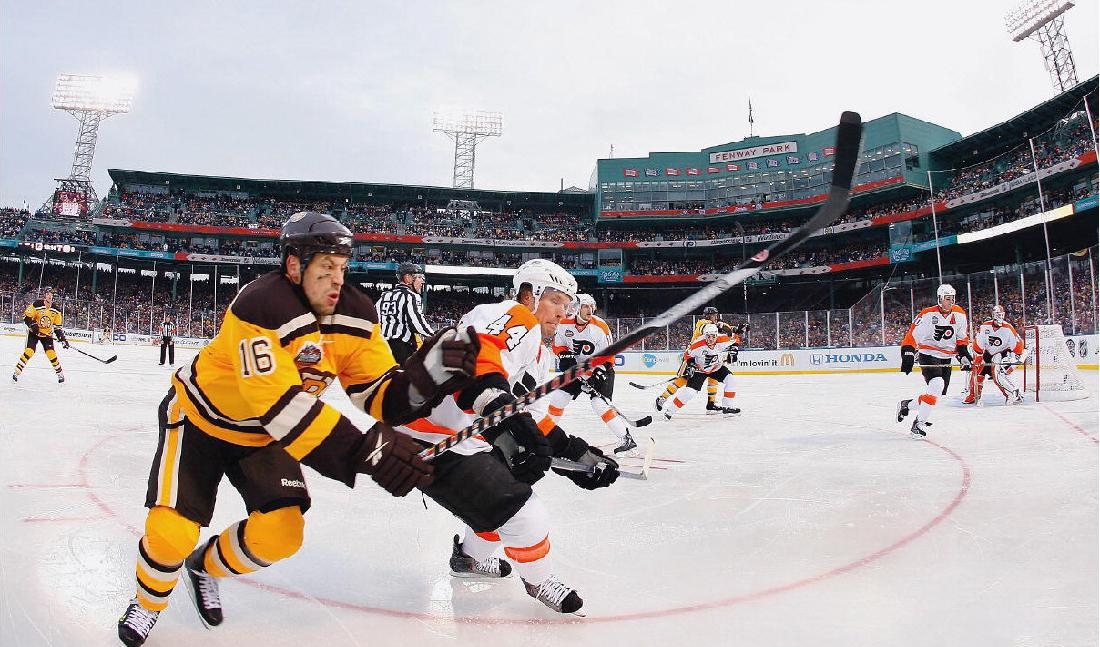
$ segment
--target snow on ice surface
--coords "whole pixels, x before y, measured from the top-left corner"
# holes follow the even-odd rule
[[[557,616],[526,595],[517,576],[492,582],[454,579],[447,574],[450,542],[459,525],[448,512],[416,495],[394,500],[366,479],[354,491],[306,470],[314,505],[307,516],[305,545],[297,555],[265,571],[221,584],[227,621],[215,630],[204,629],[180,585],[146,645],[282,646],[314,642],[332,647],[378,645],[684,645],[1096,645],[1098,640],[1098,379],[1088,372],[1089,400],[1007,407],[988,392],[982,410],[958,406],[959,379],[937,409],[927,442],[909,440],[908,425],[894,422],[895,401],[917,395],[923,384],[917,375],[740,376],[737,401],[744,413],[732,418],[703,416],[704,396],[694,399],[678,419],[637,430],[658,440],[650,481],[627,481],[590,493],[551,473],[535,487],[554,519],[551,537],[556,574],[584,597],[587,619]],[[136,543],[144,521],[146,478],[156,442],[156,407],[168,387],[169,368],[156,365],[158,348],[81,345],[82,350],[120,359],[109,366],[61,349],[67,382],[59,385],[40,350],[19,382],[0,385],[0,533],[0,646],[116,645],[116,621],[133,592]],[[575,402],[567,412],[564,428],[608,449],[614,441],[585,402]],[[654,382],[655,376],[623,376],[618,379],[616,403],[633,416],[648,412],[659,389],[636,390],[627,381]],[[238,493],[225,483],[212,526],[202,538],[245,516]],[[0,356],[15,364],[22,340],[0,337]],[[346,410],[351,406],[336,388],[326,398]],[[195,352],[178,348],[177,361],[189,361]]]

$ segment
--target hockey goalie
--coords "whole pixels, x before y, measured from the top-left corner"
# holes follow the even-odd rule
[[[1005,318],[1005,309],[998,304],[992,308],[992,318],[982,323],[972,341],[973,361],[968,390],[964,398],[963,403],[980,405],[985,379],[989,378],[1005,398],[1006,403],[1016,404],[1023,401],[1022,392],[1012,375],[1015,366],[1023,364],[1026,360],[1028,352],[1022,339],[1013,326]]]

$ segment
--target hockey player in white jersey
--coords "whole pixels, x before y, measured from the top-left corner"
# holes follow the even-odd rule
[[[685,373],[687,381],[684,387],[679,389],[663,409],[666,419],[671,420],[676,413],[700,391],[704,383],[709,378],[721,382],[723,395],[722,412],[726,414],[737,413],[732,404],[735,393],[735,378],[723,361],[726,352],[735,345],[735,340],[728,335],[721,334],[717,325],[710,323],[702,327],[702,336],[690,344],[684,355],[687,366]]]
[[[980,325],[972,343],[972,348],[974,360],[971,372],[968,392],[963,402],[967,404],[980,404],[985,378],[989,376],[1005,398],[1006,403],[1016,404],[1023,401],[1022,393],[1011,375],[1014,364],[1026,361],[1028,351],[1014,327],[1005,318],[1005,309],[999,305],[992,307],[991,318]]]
[[[613,451],[617,454],[633,449],[638,446],[630,434],[625,421],[612,407],[610,402],[613,395],[615,376],[614,367],[610,364],[601,364],[594,370],[589,378],[575,381],[563,388],[553,392],[546,398],[548,412],[555,422],[559,420],[570,402],[582,395],[587,397],[593,410],[617,438],[620,444]],[[594,298],[588,294],[579,294],[575,316],[564,319],[559,325],[553,340],[553,351],[558,356],[559,370],[564,371],[591,357],[611,344],[613,340],[608,324],[595,313],[597,307]]]
[[[502,544],[505,555],[514,562],[528,594],[560,613],[577,613],[584,602],[576,591],[554,576],[551,554],[549,513],[530,487],[550,468],[552,457],[565,458],[595,468],[590,472],[553,470],[586,490],[609,486],[618,477],[618,464],[577,436],[569,436],[553,424],[542,430],[528,411],[504,419],[497,427],[453,446],[433,460],[434,478],[422,491],[466,524],[463,539],[455,538],[450,565],[455,576],[507,577],[512,566],[493,555]],[[444,399],[428,416],[398,428],[415,438],[435,444],[495,410],[516,400],[515,395],[531,388],[524,376],[537,374],[543,338],[552,336],[577,294],[576,280],[557,264],[542,258],[524,263],[514,274],[515,300],[477,306],[462,318],[460,326],[474,326],[481,343],[475,370],[475,384]]]
[[[919,363],[926,385],[925,391],[917,399],[919,404],[910,431],[913,438],[918,439],[926,436],[925,427],[931,424],[930,415],[940,396],[946,395],[952,372],[951,361],[953,356],[957,356],[964,372],[970,372],[973,359],[969,351],[968,320],[965,311],[955,303],[956,291],[950,284],[941,284],[937,290],[937,305],[923,309],[917,316],[903,339],[901,349],[902,360],[901,371],[910,375],[915,363]],[[899,401],[897,408],[897,421],[901,422],[909,415],[911,399]]]

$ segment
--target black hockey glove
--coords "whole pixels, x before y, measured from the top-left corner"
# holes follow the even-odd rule
[[[423,487],[431,484],[433,467],[422,460],[417,454],[424,448],[408,435],[395,431],[391,426],[378,422],[363,435],[363,440],[354,459],[357,472],[369,475],[380,486],[395,497],[405,496],[415,487]]]
[[[730,347],[727,352],[726,363],[732,364],[737,362],[738,358],[739,350],[737,347]]]
[[[70,342],[66,339],[62,339],[64,340],[61,340],[62,347],[65,349],[69,349],[70,347]]]
[[[968,346],[964,344],[956,345],[956,356],[960,363],[961,370],[964,372],[970,372],[972,367],[973,358],[971,354]]]
[[[504,419],[497,425],[486,430],[483,435],[494,446],[494,450],[504,461],[516,479],[528,484],[533,484],[544,476],[551,463],[552,455],[550,445],[546,437],[528,412],[522,412]],[[483,409],[483,415],[487,415],[513,401],[513,396],[503,394]]]
[[[605,392],[605,383],[610,374],[610,368],[608,364],[600,364],[593,369],[590,375],[587,379],[588,384],[593,391],[601,394]]]
[[[615,482],[619,475],[619,464],[611,458],[604,456],[603,452],[598,448],[590,446],[587,442],[577,436],[568,436],[568,440],[564,447],[556,454],[560,457],[580,463],[594,469],[592,472],[578,471],[553,468],[554,472],[567,478],[574,482],[577,486],[587,490],[592,490],[608,486]]]
[[[452,327],[441,330],[423,342],[421,347],[406,360],[402,368],[407,375],[411,384],[410,402],[428,402],[432,407],[446,396],[460,390],[473,382],[476,359],[480,349],[480,341],[472,326],[461,332]]]
[[[900,371],[907,375],[912,372],[915,360],[915,347],[908,345],[903,345],[901,351],[902,361]]]
[[[686,366],[685,371],[684,369],[683,377],[687,379],[691,379],[696,371],[694,364],[689,362]]]
[[[985,364],[989,364],[993,362],[993,357],[991,353],[987,350],[983,352],[982,359]]]
[[[577,361],[575,355],[572,351],[563,351],[558,356],[558,360],[559,370],[563,372],[577,365]]]

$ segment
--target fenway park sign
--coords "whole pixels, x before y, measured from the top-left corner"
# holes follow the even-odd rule
[[[746,159],[798,152],[797,141],[788,141],[726,151],[719,151],[710,153],[709,158],[710,163],[729,162]]]

